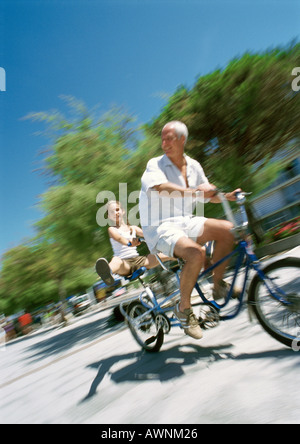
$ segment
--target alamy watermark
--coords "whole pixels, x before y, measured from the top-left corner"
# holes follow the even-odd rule
[[[292,74],[293,76],[297,76],[296,77],[292,82],[291,86],[292,86],[293,91],[298,92],[300,89],[300,67],[295,67],[294,69],[293,67]]]
[[[6,73],[4,68],[0,67],[0,91],[5,92],[6,90]]]
[[[96,202],[102,204],[98,210],[96,216],[97,224],[102,227],[112,225],[108,217],[107,208],[107,203],[111,201],[119,201],[125,213],[127,220],[130,225],[139,225],[155,227],[160,225],[161,221],[171,219],[181,214],[189,214],[193,213],[196,216],[200,217],[204,216],[204,197],[202,192],[197,191],[197,197],[189,191],[182,193],[178,191],[168,192],[162,192],[152,191],[141,198],[141,193],[139,189],[128,194],[127,183],[120,183],[118,197],[111,191],[106,190],[99,192],[96,198]],[[127,210],[130,205],[130,211]]]

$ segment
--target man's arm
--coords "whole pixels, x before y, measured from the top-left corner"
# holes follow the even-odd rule
[[[210,198],[210,202],[213,203],[221,203],[221,201],[217,195],[216,194],[216,187],[212,184],[203,184],[197,187],[197,189],[204,192],[204,197],[206,198]],[[236,201],[236,193],[242,191],[240,188],[237,189],[229,193],[225,193],[225,196],[226,200],[231,201]]]
[[[153,188],[160,193],[165,192],[170,193],[174,192],[178,192],[182,197],[187,195],[191,195],[195,197],[199,196],[199,192],[202,192],[205,199],[209,199],[214,198],[215,194],[215,186],[209,183],[202,184],[198,186],[198,187],[194,189],[180,186],[170,182],[169,182],[154,186]],[[218,202],[219,202],[219,199],[215,198]]]
[[[154,189],[160,193],[165,192],[169,193],[176,192],[180,193],[181,196],[183,196],[187,194],[195,194],[197,190],[180,186],[170,182],[165,182],[167,183],[161,183],[163,184],[153,186],[153,190]]]

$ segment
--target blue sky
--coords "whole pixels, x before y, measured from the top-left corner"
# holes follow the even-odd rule
[[[90,109],[99,104],[99,110],[105,112],[114,104],[120,105],[137,117],[137,123],[147,122],[160,113],[165,103],[160,93],[172,94],[180,84],[191,88],[197,77],[224,66],[233,58],[247,51],[260,51],[298,39],[300,30],[300,0],[1,0],[0,13],[0,66],[6,71],[6,91],[0,94],[0,255],[6,250],[20,244],[25,239],[33,236],[32,223],[42,216],[37,207],[39,195],[49,187],[46,178],[35,171],[39,160],[38,152],[48,144],[49,140],[34,134],[45,126],[21,118],[34,111],[65,110],[60,95],[70,95],[84,101]]]

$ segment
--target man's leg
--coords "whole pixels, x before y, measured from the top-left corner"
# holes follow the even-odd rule
[[[179,307],[180,311],[191,308],[191,294],[195,285],[201,269],[204,263],[204,253],[202,247],[192,240],[186,237],[181,237],[177,242],[174,249],[174,256],[182,258],[185,262],[184,268],[181,273],[180,281],[181,301]]]
[[[197,238],[197,243],[204,245],[206,242],[214,240],[215,242],[213,257],[214,264],[232,251],[234,244],[234,237],[231,231],[230,231],[233,226],[231,223],[225,220],[207,219],[205,222],[204,227],[203,234]],[[225,261],[214,270],[214,274],[213,278],[215,291],[218,292],[225,270],[228,264],[228,261]]]
[[[176,243],[174,250],[175,255],[185,260],[185,264],[180,277],[180,285],[181,299],[179,304],[175,306],[174,313],[179,320],[186,334],[196,339],[201,339],[203,336],[199,323],[191,307],[191,294],[201,269],[204,262],[204,255],[202,247],[192,240],[186,237],[181,237]]]

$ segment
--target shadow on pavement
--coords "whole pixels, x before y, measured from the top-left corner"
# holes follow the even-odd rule
[[[217,347],[202,347],[195,345],[178,345],[159,353],[148,353],[142,351],[120,355],[116,355],[92,364],[87,367],[98,370],[97,374],[91,385],[89,392],[82,402],[95,395],[98,387],[106,374],[109,373],[111,378],[115,383],[119,383],[131,381],[137,381],[158,380],[162,382],[181,377],[184,375],[184,367],[203,361],[205,366],[210,362],[221,359],[219,351],[231,348],[230,344]],[[121,369],[114,371],[110,371],[114,364],[118,363],[122,361],[133,361]]]
[[[200,364],[203,368],[208,367],[217,361],[226,360],[241,360],[271,358],[281,359],[290,358],[295,355],[295,365],[300,366],[298,355],[289,349],[284,349],[272,350],[263,352],[235,355],[230,352],[231,344],[209,347],[201,347],[197,345],[186,344],[184,345],[177,345],[169,349],[156,354],[144,352],[138,352],[112,356],[106,359],[91,364],[87,367],[98,370],[97,374],[92,383],[88,393],[81,403],[96,395],[97,389],[101,383],[106,374],[109,374],[112,381],[119,383],[134,381],[141,381],[158,380],[162,383],[166,381],[184,376],[185,372],[185,367],[196,364]],[[120,369],[113,371],[112,367],[118,362],[131,360],[131,362]]]

